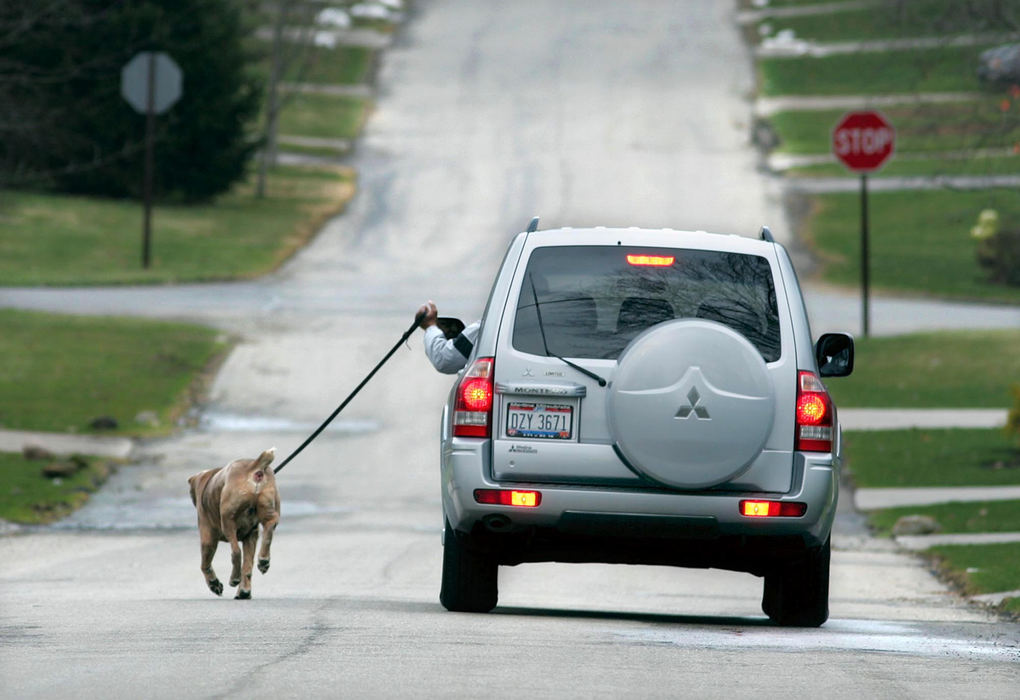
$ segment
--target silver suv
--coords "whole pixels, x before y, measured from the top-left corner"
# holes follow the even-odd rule
[[[830,535],[837,499],[841,436],[835,408],[820,377],[849,375],[853,366],[853,337],[826,333],[813,345],[801,292],[788,254],[763,227],[760,239],[700,232],[609,228],[537,230],[537,219],[511,243],[494,282],[477,339],[444,410],[441,431],[442,496],[445,525],[441,603],[451,611],[489,612],[498,602],[498,566],[542,561],[650,564],[737,570],[764,577],[763,611],[779,625],[819,626],[828,618]]]

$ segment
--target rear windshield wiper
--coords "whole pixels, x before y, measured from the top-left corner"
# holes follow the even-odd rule
[[[605,379],[593,372],[559,355],[552,354],[549,350],[542,320],[541,312],[536,290],[532,276],[529,271],[528,277],[534,301],[538,324],[542,341],[546,356],[550,356],[556,358],[585,375],[597,381],[599,387],[604,387],[608,384]]]

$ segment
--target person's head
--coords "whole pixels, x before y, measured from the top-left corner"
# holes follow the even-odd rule
[[[447,339],[452,339],[457,337],[464,329],[465,325],[460,319],[451,317],[438,317],[436,320],[436,325],[444,334]]]

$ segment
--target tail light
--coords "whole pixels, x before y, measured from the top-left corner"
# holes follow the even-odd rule
[[[459,437],[480,437],[487,438],[491,436],[492,411],[494,398],[493,377],[494,358],[478,358],[465,373],[457,386],[455,407],[453,417],[453,435]]]
[[[832,452],[832,440],[834,409],[830,396],[819,378],[813,372],[802,371],[798,373],[798,385],[796,407],[796,451]]]

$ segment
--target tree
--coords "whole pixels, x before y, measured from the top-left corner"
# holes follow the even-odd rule
[[[277,163],[277,134],[279,114],[286,105],[287,98],[281,94],[280,88],[284,75],[292,72],[300,79],[309,65],[310,55],[309,50],[315,41],[315,24],[316,6],[291,0],[277,0],[272,8],[275,13],[270,54],[270,72],[265,101],[265,118],[261,141],[263,145],[259,157],[256,186],[256,197],[265,197],[268,168]],[[292,16],[300,23],[296,28],[287,26]]]
[[[141,189],[145,121],[120,96],[120,69],[140,50],[168,52],[184,73],[183,95],[170,111],[159,117],[156,140],[156,191],[190,200],[207,198],[224,191],[245,174],[248,162],[258,145],[248,132],[260,107],[261,87],[251,68],[245,44],[251,29],[245,24],[241,0],[135,0],[126,3],[107,0],[52,0],[40,4],[29,0],[15,0],[0,13],[0,40],[5,62],[0,64],[0,98],[6,114],[0,113],[0,166],[8,181],[42,180],[61,191],[116,196],[137,196]]]

